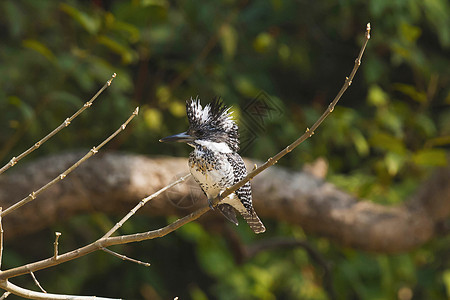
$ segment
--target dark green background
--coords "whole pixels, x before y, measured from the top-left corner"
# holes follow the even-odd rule
[[[115,71],[118,75],[112,86],[70,126],[24,160],[21,165],[43,155],[95,146],[122,124],[136,106],[140,106],[140,114],[127,129],[104,149],[156,155],[186,156],[190,150],[188,146],[159,144],[158,138],[185,130],[187,124],[184,109],[185,100],[198,95],[205,104],[215,96],[222,96],[238,117],[246,115],[245,106],[263,91],[277,111],[257,126],[244,124],[246,118],[240,118],[240,125],[255,136],[242,155],[262,159],[274,154],[296,138],[317,119],[337,92],[351,69],[362,42],[366,23],[371,22],[373,32],[362,65],[351,86],[333,113],[313,137],[279,163],[294,170],[323,156],[330,164],[327,180],[358,196],[388,205],[404,201],[435,168],[447,165],[450,140],[450,7],[448,0],[234,1],[166,1],[162,0],[122,1],[19,1],[0,2],[0,161],[4,164],[56,127],[94,94]],[[322,273],[302,249],[267,251],[242,264],[235,263],[225,241],[194,222],[165,238],[117,248],[119,252],[152,263],[150,268],[123,262],[104,253],[97,253],[59,267],[36,273],[42,285],[51,292],[121,297],[128,299],[168,299],[178,296],[182,299],[328,299],[322,283]],[[265,220],[271,230],[257,238],[243,225],[236,229],[245,243],[276,236],[305,238],[333,264],[333,283],[339,299],[405,299],[402,295],[412,293],[414,299],[448,299],[450,295],[450,240],[448,234],[410,252],[396,255],[371,254],[343,248],[320,237],[307,235],[297,226]],[[62,252],[93,241],[115,222],[115,218],[97,213],[58,224],[37,236],[16,239],[6,246],[3,267],[10,267],[46,257],[52,252],[53,230],[63,231]],[[126,233],[162,226],[167,220],[138,217],[121,230]],[[22,277],[11,281],[34,289],[31,278]]]

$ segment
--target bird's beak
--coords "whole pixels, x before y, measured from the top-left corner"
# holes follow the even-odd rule
[[[165,137],[159,140],[161,142],[187,142],[185,143],[191,142],[195,139],[186,132],[185,132]]]

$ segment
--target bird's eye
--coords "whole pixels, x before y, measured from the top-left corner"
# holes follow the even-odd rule
[[[200,136],[203,135],[204,131],[201,129],[200,129],[196,131],[196,135]]]

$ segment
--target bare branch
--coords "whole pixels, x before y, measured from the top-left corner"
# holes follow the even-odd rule
[[[55,232],[55,236],[54,249],[54,259],[56,260],[58,256],[58,242],[59,238],[61,235],[61,233],[59,232]]]
[[[370,252],[387,253],[402,253],[421,246],[434,238],[450,233],[445,226],[450,214],[450,167],[436,170],[432,177],[420,184],[416,192],[396,205],[383,205],[367,199],[360,199],[309,173],[273,166],[253,179],[253,196],[255,208],[262,218],[277,220],[300,226],[308,233],[325,237],[343,246]],[[174,178],[179,178],[179,173],[187,170],[186,158],[169,157],[147,157],[140,155],[109,152],[88,164],[84,164],[57,189],[49,189],[41,202],[32,204],[23,208],[20,214],[13,214],[2,220],[6,238],[16,238],[26,234],[30,234],[75,215],[100,210],[108,214],[120,214],[124,207],[134,207],[144,196],[149,195],[162,188]],[[28,190],[30,185],[39,185],[55,173],[60,165],[75,159],[77,153],[65,153],[44,158],[29,164],[18,173],[12,173],[0,180],[0,206],[7,205],[7,199],[14,199],[19,191]],[[183,216],[207,204],[197,184],[193,181],[188,184],[175,185],[176,190],[168,194],[162,194],[146,204],[138,211],[149,216]],[[223,221],[220,214],[208,214],[206,221]],[[177,206],[181,199],[189,200],[190,206]],[[255,161],[246,160],[246,166],[252,166]],[[36,169],[43,170],[43,174],[35,174]],[[64,210],[64,218],[58,213]],[[107,198],[108,205],[104,205]]]
[[[40,284],[39,282],[32,271],[30,271],[30,275],[32,276],[33,280],[38,288],[44,293],[47,293]]]
[[[324,120],[333,110],[335,106],[346,90],[350,85],[361,63],[361,59],[369,39],[370,39],[370,23],[368,23],[366,29],[365,40],[357,58],[354,66],[349,77],[347,77],[343,86],[336,97],[331,103],[328,108],[313,125],[311,129],[307,128],[306,132],[299,138],[276,155],[270,158],[262,165],[251,171],[245,178],[226,190],[212,201],[214,207],[216,205],[222,200],[241,187],[255,176],[274,164],[280,159],[314,134],[314,132]],[[205,213],[210,210],[210,206],[206,206],[160,229],[146,232],[109,238],[105,243],[108,245],[119,244],[133,242],[161,237],[198,218]]]
[[[142,265],[148,267],[152,265],[149,263],[144,262],[134,259],[128,257],[124,255],[118,253],[106,248],[101,248],[101,250],[114,256],[119,258],[123,260],[125,260],[136,263]]]
[[[20,201],[14,204],[2,212],[0,216],[4,216],[8,214],[26,204],[34,200],[38,195],[51,186],[58,182],[62,180],[70,173],[85,161],[97,153],[101,148],[118,134],[125,129],[127,125],[139,112],[139,108],[137,107],[130,117],[112,134],[100,144],[96,147],[94,147],[78,161],[62,173],[46,184],[37,190],[32,192],[26,197]]]
[[[95,242],[80,248],[58,256],[56,259],[50,258],[26,265],[4,271],[0,271],[0,283],[9,283],[5,279],[24,274],[28,272],[47,268],[83,256],[87,254],[109,246],[134,242],[165,236],[184,225],[198,218],[205,213],[210,210],[210,206],[205,206],[178,220],[160,229],[135,234],[101,238]],[[370,26],[368,23],[366,33],[366,38],[350,75],[346,80],[343,86],[336,97],[331,103],[328,108],[316,122],[298,139],[275,156],[268,159],[267,162],[252,171],[242,180],[224,192],[213,200],[213,204],[216,205],[223,199],[242,186],[254,177],[269,167],[275,164],[278,160],[291,151],[305,140],[313,135],[314,131],[333,110],[336,104],[350,84],[360,64],[362,55],[370,37]],[[121,224],[120,222],[115,227],[119,228]],[[144,206],[139,204],[138,207]]]
[[[226,190],[212,201],[213,206],[215,206],[222,200],[241,187],[247,182],[260,173],[269,167],[275,164],[284,156],[313,135],[315,131],[325,119],[334,109],[335,106],[349,86],[350,86],[355,75],[361,63],[362,56],[370,38],[370,32],[371,28],[369,22],[366,27],[365,39],[350,75],[346,79],[342,87],[335,98],[330,104],[327,109],[312,126],[311,128],[307,128],[303,135],[280,152],[274,156],[269,158],[264,164],[248,173],[248,175],[242,180]]]
[[[361,59],[369,39],[370,39],[370,23],[368,23],[366,29],[365,40],[357,58],[354,66],[349,77],[347,77],[343,86],[335,98],[328,107],[328,108],[313,125],[311,129],[307,128],[306,132],[299,138],[276,155],[270,158],[261,166],[253,170],[242,180],[226,190],[212,201],[214,207],[216,205],[222,200],[241,187],[255,176],[274,164],[280,159],[314,134],[314,132],[324,120],[333,110],[335,106],[346,90],[350,85],[361,63]],[[108,245],[127,243],[151,239],[164,236],[170,233],[189,222],[195,220],[208,211],[210,207],[206,206],[160,229],[146,232],[109,238],[105,243]]]
[[[143,199],[121,220],[110,230],[102,237],[104,239],[109,237],[116,231],[132,216],[142,207],[149,201],[153,199],[162,193],[176,185],[184,181],[189,178],[191,175],[190,173],[186,175],[168,185],[149,196]]]
[[[30,299],[47,300],[119,300],[112,298],[107,298],[91,296],[78,296],[66,295],[37,292],[33,291],[19,287],[6,280],[0,280],[0,288],[1,288],[15,295]]]
[[[6,299],[11,293],[9,292],[4,292],[2,296],[1,295],[0,300]]]
[[[0,271],[0,280],[3,280],[25,274],[30,272],[48,268],[68,261],[73,260],[93,252],[110,246],[134,242],[161,237],[196,219],[209,210],[209,206],[200,209],[181,219],[163,228],[143,233],[113,237],[101,238],[94,242],[85,246],[60,255],[55,260],[54,256],[46,259],[18,267],[3,271]],[[177,181],[179,181],[185,177],[189,177],[187,175]]]
[[[93,102],[105,89],[111,85],[112,81],[116,76],[116,72],[112,76],[94,96],[87,102],[76,112],[72,116],[68,118],[60,125],[47,135],[43,138],[37,142],[27,150],[16,157],[14,157],[4,166],[0,170],[0,174],[1,174],[13,166],[20,160],[38,148],[44,143],[64,128],[70,125],[73,119],[74,119],[79,115],[85,110],[91,106]]]

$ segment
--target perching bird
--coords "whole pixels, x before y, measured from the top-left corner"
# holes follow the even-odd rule
[[[202,108],[199,99],[191,99],[185,104],[190,128],[185,132],[163,138],[160,142],[184,142],[195,148],[189,155],[189,167],[191,173],[204,192],[210,202],[227,188],[238,182],[248,174],[243,160],[237,152],[239,148],[239,140],[238,127],[232,117],[228,107],[226,108],[220,98],[216,98],[213,102]],[[219,203],[217,207],[222,214],[234,224],[238,225],[235,209],[240,213],[254,232],[259,233],[265,232],[265,228],[253,208],[250,182],[247,183]]]

